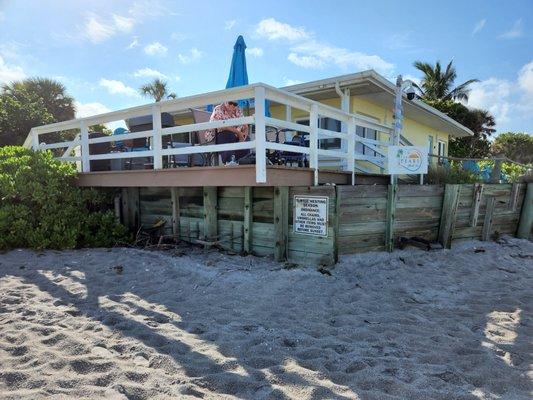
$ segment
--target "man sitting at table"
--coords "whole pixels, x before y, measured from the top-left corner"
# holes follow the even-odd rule
[[[213,111],[209,121],[217,121],[243,117],[243,114],[236,102],[229,101],[231,102],[225,102],[216,106]],[[207,130],[205,132],[205,137],[207,142],[212,142],[216,137],[217,132],[221,133],[224,132],[231,132],[235,134],[237,141],[246,141],[248,134],[248,125],[239,125],[237,126],[233,126]]]

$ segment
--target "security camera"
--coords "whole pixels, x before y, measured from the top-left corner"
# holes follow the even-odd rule
[[[416,92],[413,86],[411,86],[407,88],[405,92],[407,96],[407,99],[410,100],[410,101],[415,99],[416,97]]]

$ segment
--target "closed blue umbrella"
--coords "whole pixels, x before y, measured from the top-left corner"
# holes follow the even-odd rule
[[[226,89],[235,87],[244,86],[249,84],[247,71],[245,51],[247,46],[242,35],[239,35],[235,44],[234,47],[228,80],[226,85]],[[250,104],[249,100],[241,100],[237,102],[241,108],[251,105]],[[267,100],[265,103],[265,115],[270,118],[269,105]],[[208,111],[212,111],[212,106],[208,106]]]

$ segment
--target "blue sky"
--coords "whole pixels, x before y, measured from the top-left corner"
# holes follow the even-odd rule
[[[180,97],[223,88],[227,79],[233,44],[240,33],[246,38],[249,82],[261,81],[277,86],[329,77],[373,68],[390,79],[400,73],[410,78],[420,77],[412,65],[415,60],[448,62],[452,57],[459,73],[458,83],[473,77],[482,81],[473,87],[470,105],[489,109],[496,117],[499,131],[511,130],[533,132],[533,1],[387,1],[288,1],[236,2],[142,0],[132,1],[111,0],[103,1],[14,1],[0,0],[0,82],[36,75],[56,78],[62,81],[77,101],[78,113],[83,116],[150,102],[138,94],[138,86],[157,76],[163,77]]]

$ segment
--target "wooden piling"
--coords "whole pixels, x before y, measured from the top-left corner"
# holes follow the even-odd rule
[[[122,188],[122,219],[123,223],[128,229],[133,230],[137,229],[140,225],[139,210],[139,205],[140,201],[139,194],[139,188],[135,187]]]
[[[218,195],[217,187],[203,187],[204,207],[204,227],[205,239],[208,241],[213,241],[217,240],[218,233],[217,202],[217,193]]]
[[[472,206],[470,216],[470,226],[472,227],[476,227],[477,225],[478,218],[479,214],[479,209],[481,201],[483,190],[483,184],[477,183],[475,184],[474,185],[474,192]]]
[[[491,237],[493,217],[496,202],[496,198],[493,196],[487,196],[487,204],[484,221],[481,240],[484,241],[489,241]]]
[[[517,232],[517,238],[528,239],[531,237],[531,233],[533,226],[533,183],[528,183],[525,196],[522,207]]]
[[[172,217],[172,232],[175,238],[179,240],[180,230],[180,213],[179,192],[179,188],[175,187],[171,187],[171,195]]]
[[[289,187],[274,187],[274,233],[275,237],[274,254],[275,261],[283,261],[287,260],[288,252],[288,207]]]
[[[388,185],[387,197],[386,214],[386,221],[385,242],[385,246],[387,251],[392,252],[394,249],[394,226],[396,210],[397,192],[397,184]]]
[[[252,208],[253,196],[253,187],[244,187],[244,206],[243,229],[243,250],[245,254],[250,254],[252,249],[252,234],[253,212]]]
[[[456,184],[446,184],[440,221],[438,236],[438,240],[444,248],[451,248],[451,244],[455,223],[456,214],[459,201],[460,185]]]

